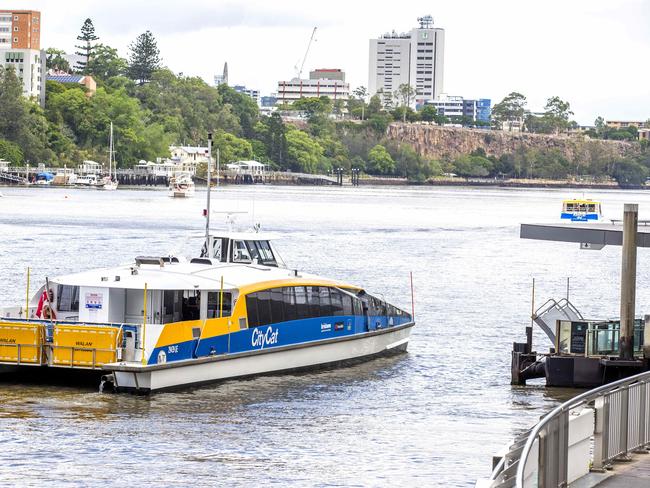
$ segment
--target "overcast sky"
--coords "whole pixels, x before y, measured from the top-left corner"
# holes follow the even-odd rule
[[[2,7],[33,9],[42,11],[42,47],[57,47],[72,53],[80,27],[87,16],[92,19],[101,42],[117,48],[127,58],[129,43],[140,33],[150,29],[157,38],[164,64],[177,73],[202,77],[211,84],[214,74],[221,72],[224,61],[228,62],[230,84],[243,84],[267,94],[276,91],[277,81],[295,76],[314,26],[319,27],[305,66],[305,71],[316,68],[342,68],[352,88],[368,85],[368,40],[390,30],[407,31],[416,26],[417,17],[431,13],[436,26],[446,30],[444,91],[451,95],[486,98],[498,102],[510,91],[519,91],[528,97],[530,110],[541,111],[547,98],[556,95],[570,102],[579,124],[592,124],[596,116],[601,115],[607,119],[650,119],[650,0],[551,0],[537,1],[507,0],[448,0],[435,2],[375,0],[371,2],[332,0],[326,2],[250,0],[230,1],[211,0],[157,1],[121,0],[13,0]]]

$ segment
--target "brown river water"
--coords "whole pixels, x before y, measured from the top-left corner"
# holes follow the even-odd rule
[[[521,190],[409,187],[314,188],[300,187],[230,186],[215,191],[212,207],[218,211],[248,211],[237,218],[241,228],[260,221],[263,229],[278,234],[277,246],[290,267],[345,280],[384,295],[389,302],[411,310],[409,271],[414,276],[416,324],[407,353],[343,369],[256,378],[143,397],[99,393],[94,385],[66,387],[0,379],[0,486],[426,486],[471,487],[477,478],[489,476],[491,456],[515,435],[576,391],[509,385],[510,350],[513,341],[522,341],[530,312],[531,280],[537,278],[537,303],[566,294],[566,276],[571,277],[571,300],[587,317],[609,317],[618,315],[620,248],[581,252],[577,245],[519,240],[519,223],[558,220],[563,198],[583,196],[569,190]],[[0,203],[0,307],[24,301],[27,266],[32,268],[32,284],[61,274],[124,263],[141,254],[199,253],[205,191],[183,201],[168,198],[166,191],[121,189],[116,192],[45,188],[3,188]],[[600,190],[584,196],[602,200],[606,217],[621,217],[623,203],[640,203],[640,219],[650,217],[650,193]],[[648,313],[650,255],[639,251],[637,313]],[[550,344],[540,331],[534,332],[537,350],[546,350]],[[224,214],[214,214],[212,228],[223,228]]]

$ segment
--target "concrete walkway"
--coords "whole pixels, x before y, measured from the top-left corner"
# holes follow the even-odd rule
[[[650,487],[650,454],[635,455],[634,461],[628,464],[616,463],[613,475],[609,477],[597,485],[597,488],[646,488]]]

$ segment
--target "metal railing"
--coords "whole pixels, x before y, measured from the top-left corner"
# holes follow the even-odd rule
[[[493,488],[566,487],[569,482],[569,430],[570,416],[584,409],[593,409],[595,417],[592,434],[593,444],[589,461],[592,471],[601,471],[615,461],[628,460],[631,452],[648,452],[642,449],[650,444],[650,372],[645,372],[583,393],[555,408],[529,431],[518,436],[495,467],[487,485]]]

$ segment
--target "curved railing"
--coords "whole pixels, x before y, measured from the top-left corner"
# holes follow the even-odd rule
[[[509,446],[508,451],[495,466],[488,483],[481,486],[498,487],[563,487],[592,471],[601,471],[614,461],[629,459],[629,454],[650,444],[650,372],[645,372],[583,393],[557,407],[545,416],[528,432],[521,435]]]

